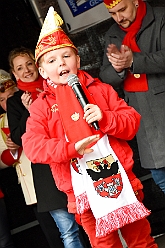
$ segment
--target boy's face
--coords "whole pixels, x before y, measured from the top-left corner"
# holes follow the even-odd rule
[[[76,55],[72,47],[65,47],[65,48],[61,48],[56,50],[51,51],[47,53],[42,56],[41,61],[39,68],[39,71],[43,78],[47,79],[48,78],[52,81],[57,85],[62,84],[68,84],[67,79],[70,74],[77,74],[78,67],[79,69],[80,67],[80,56]]]

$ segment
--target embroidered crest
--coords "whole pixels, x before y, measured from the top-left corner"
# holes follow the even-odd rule
[[[121,175],[120,171],[119,170],[118,161],[115,161],[112,155],[108,155],[107,157],[91,161],[86,162],[88,166],[87,172],[94,182],[93,184],[94,184],[95,189],[97,192],[101,197],[116,198],[119,196],[122,190],[123,186]]]
[[[71,164],[73,168],[77,173],[82,174],[80,166],[78,162],[77,158],[73,158],[75,159],[71,159]]]
[[[52,105],[51,110],[53,112],[57,112],[58,110],[58,106],[59,105],[56,104]]]
[[[80,114],[75,112],[71,117],[72,120],[74,121],[78,121],[80,117]]]
[[[117,174],[107,178],[100,180],[96,182],[94,182],[95,189],[97,192],[101,197],[112,198],[117,198],[120,194],[122,190],[123,186],[122,180],[121,178],[121,174]]]

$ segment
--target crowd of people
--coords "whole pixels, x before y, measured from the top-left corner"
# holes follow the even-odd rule
[[[165,194],[165,170],[164,163],[165,157],[163,152],[165,116],[163,111],[164,99],[164,86],[163,82],[165,75],[164,67],[165,49],[163,39],[165,34],[164,19],[165,12],[163,8],[153,8],[147,3],[140,0],[104,0],[105,6],[114,20],[113,24],[105,35],[105,48],[102,67],[100,69],[100,79],[93,77],[81,69],[79,51],[62,28],[63,21],[53,7],[49,7],[35,50],[35,56],[29,48],[21,47],[11,50],[8,57],[10,73],[0,69],[0,104],[5,113],[0,117],[1,131],[0,140],[2,144],[0,152],[1,160],[0,169],[4,169],[9,166],[15,166],[17,173],[22,169],[21,164],[28,168],[30,184],[25,185],[29,192],[25,192],[23,182],[21,185],[26,205],[32,205],[37,219],[46,237],[50,247],[56,247],[57,239],[65,248],[86,248],[90,247],[103,248],[123,248],[119,234],[119,230],[128,247],[157,248],[158,246],[151,234],[151,228],[147,218],[151,212],[143,205],[143,185],[133,172],[133,153],[127,141],[132,140],[136,134],[141,164],[143,168],[150,169],[155,182]],[[0,213],[2,217],[0,223],[0,247],[15,247],[12,240],[2,191],[0,191]],[[119,97],[117,91],[124,91],[124,99]]]

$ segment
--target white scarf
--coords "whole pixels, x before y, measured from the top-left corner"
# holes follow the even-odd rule
[[[92,148],[95,150],[89,154],[85,154],[82,159],[77,159],[73,162],[71,166],[72,182],[73,187],[76,198],[77,212],[81,214],[91,208],[91,209],[96,220],[96,237],[104,236],[109,233],[120,228],[125,225],[144,218],[150,214],[150,212],[142,203],[138,201],[133,191],[132,187],[125,171],[119,160],[110,145],[107,135],[104,135]],[[106,174],[106,179],[104,175],[100,177],[104,178],[99,180],[99,175],[98,177],[99,172],[94,172],[94,168],[96,169],[101,168],[103,174],[107,173]],[[114,174],[110,175],[113,166]],[[86,171],[91,168],[89,173]],[[118,166],[118,173],[116,167]],[[108,162],[106,166],[106,161]],[[109,168],[105,167],[109,166]],[[93,175],[92,177],[89,175]]]

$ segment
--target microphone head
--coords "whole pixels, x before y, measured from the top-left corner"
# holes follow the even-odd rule
[[[70,74],[67,79],[68,85],[71,86],[76,83],[79,83],[79,79],[77,75],[75,74]]]

